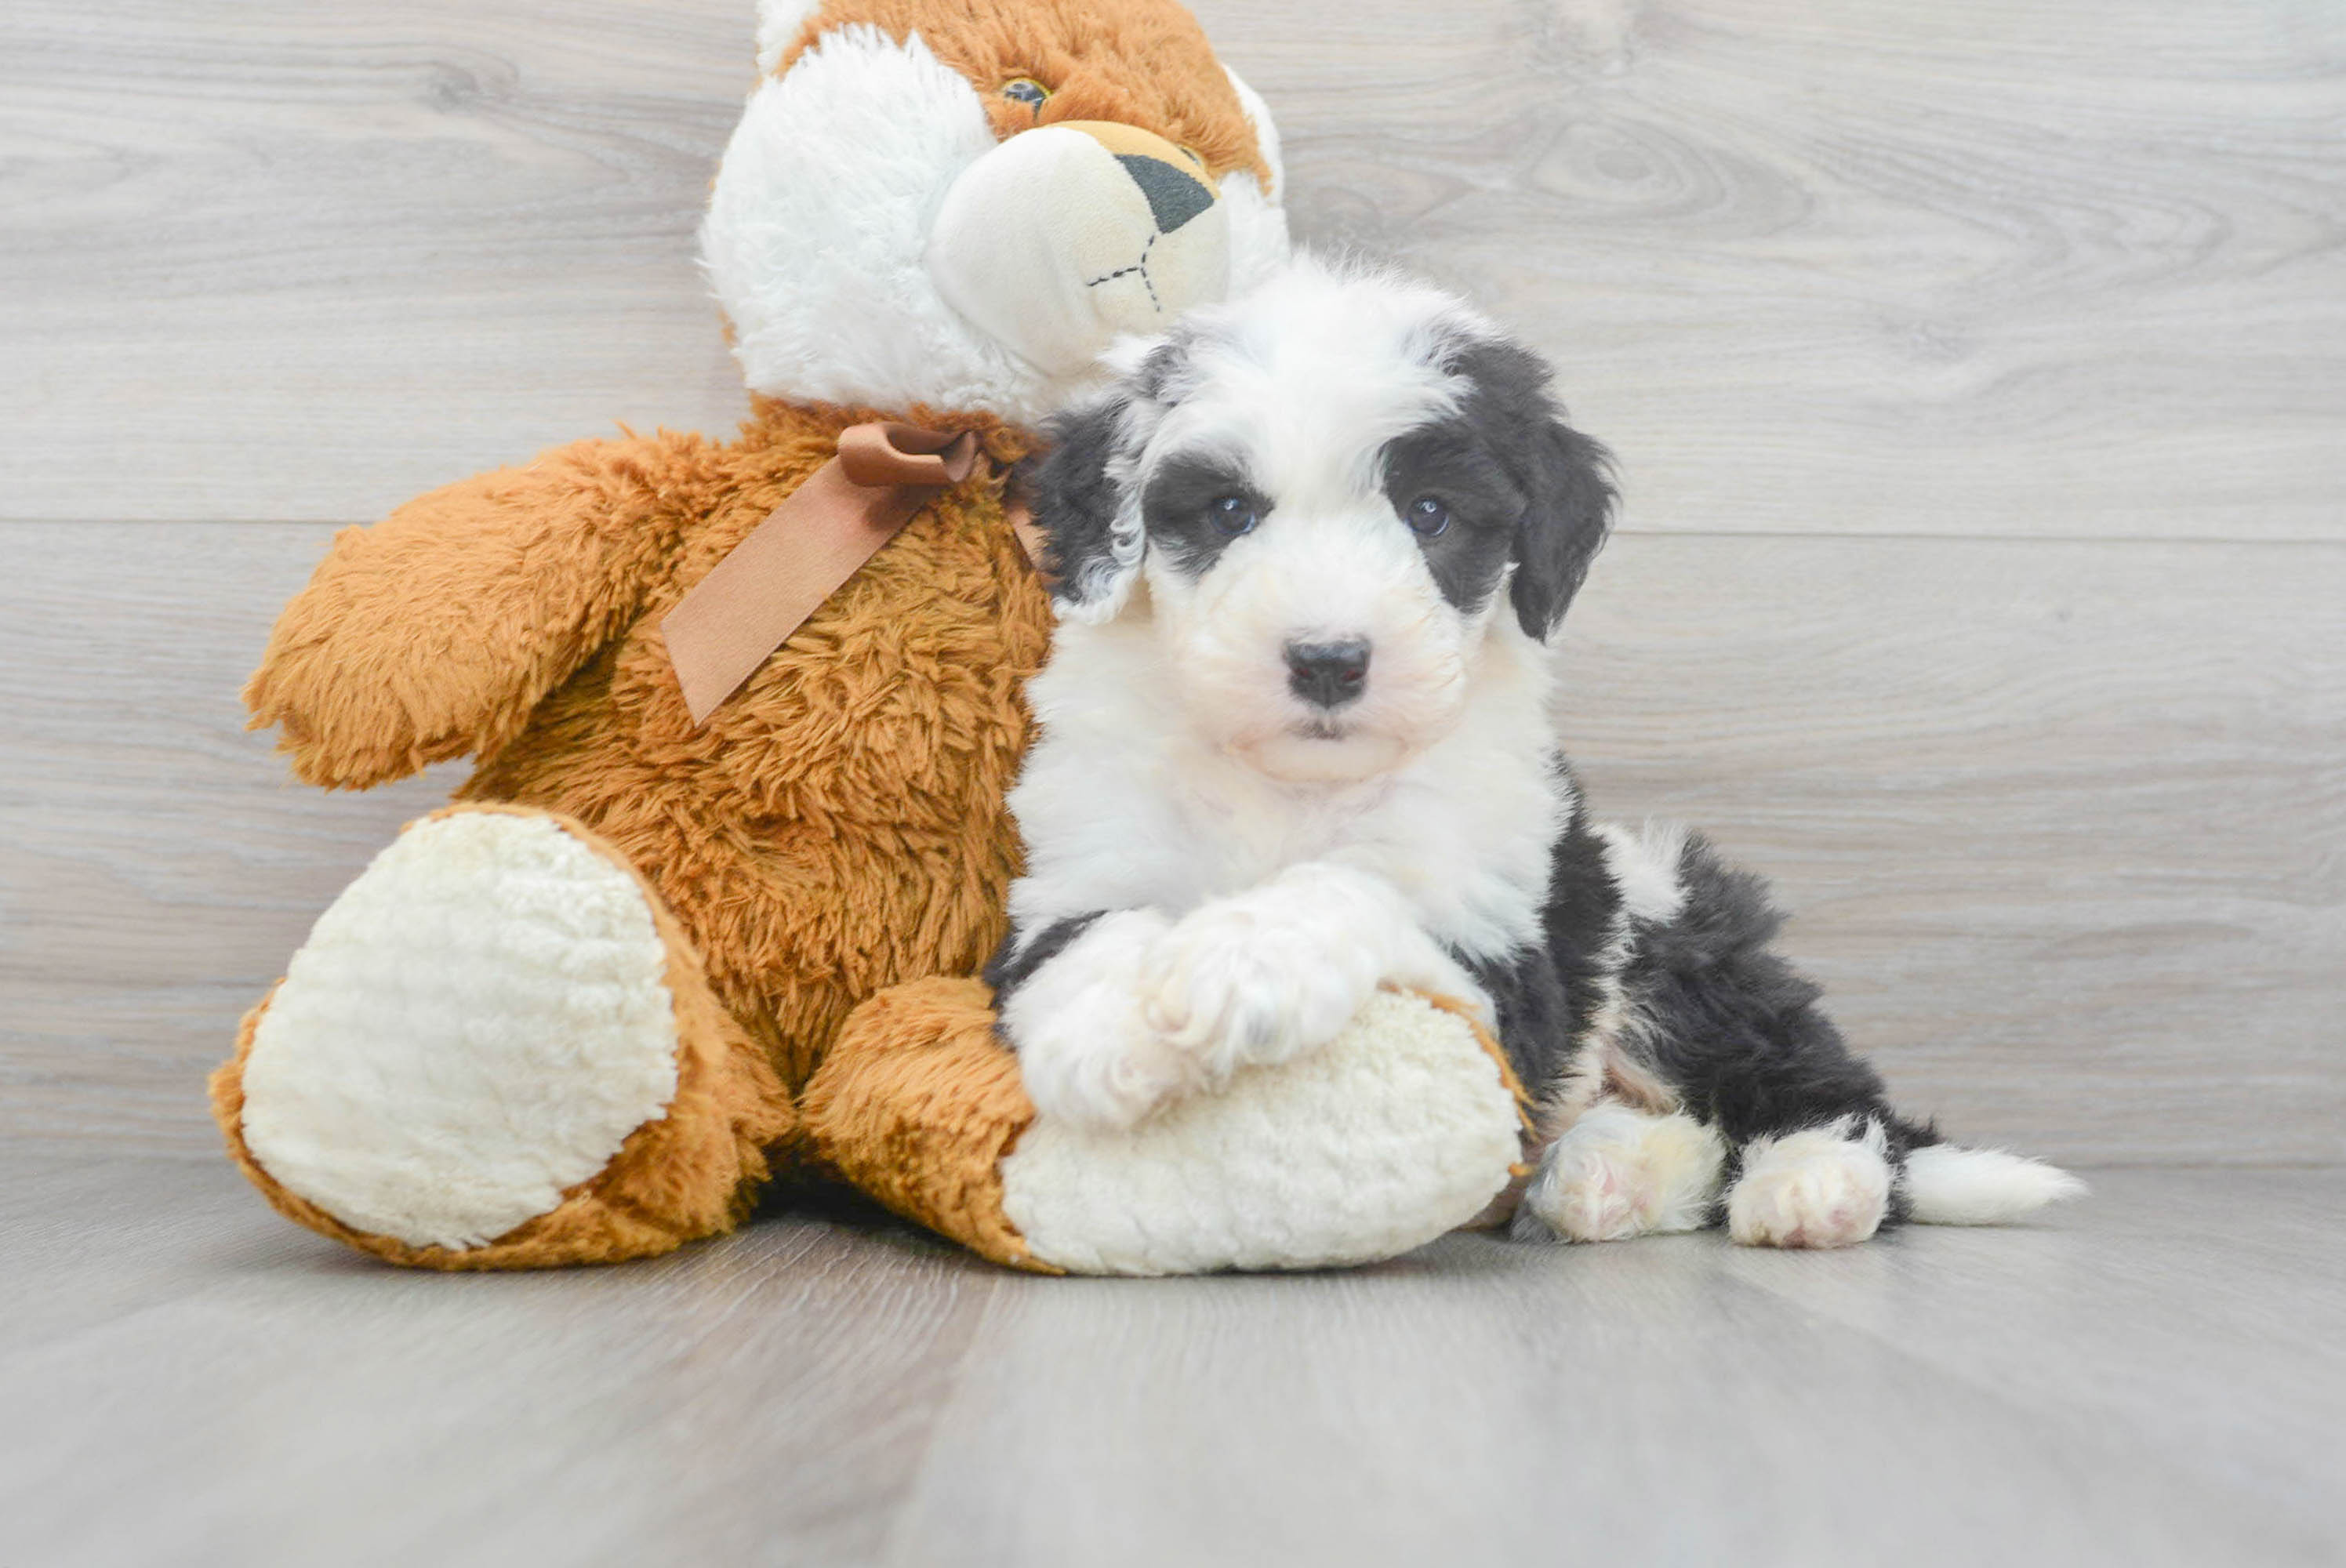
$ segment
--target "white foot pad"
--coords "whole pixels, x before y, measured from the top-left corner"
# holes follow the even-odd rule
[[[1533,1214],[1566,1240],[1591,1242],[1693,1230],[1708,1223],[1718,1191],[1727,1149],[1718,1134],[1682,1112],[1662,1116],[1612,1103],[1591,1108],[1549,1147],[1524,1202]]]
[[[1150,1275],[1346,1265],[1393,1257],[1473,1219],[1508,1182],[1520,1151],[1520,1119],[1514,1097],[1468,1024],[1415,996],[1381,991],[1326,1046],[1284,1063],[1240,1070],[1224,1089],[1180,1099],[1127,1129],[1101,1129],[1040,1115],[1001,1164],[1005,1212],[1040,1259],[1078,1273]]]
[[[1886,1210],[1892,1178],[1881,1128],[1869,1123],[1861,1132],[1840,1125],[1755,1141],[1746,1147],[1743,1174],[1729,1195],[1729,1227],[1731,1237],[1738,1244],[1785,1247],[1831,1248],[1865,1241],[1877,1231]]]
[[[465,811],[413,824],[321,915],[259,1025],[244,1071],[243,1138],[254,1157],[279,1183],[355,1228],[421,1246],[476,1247],[559,1205],[564,1190],[597,1175],[637,1126],[661,1115],[675,1095],[677,1033],[664,944],[634,878],[546,818]]]

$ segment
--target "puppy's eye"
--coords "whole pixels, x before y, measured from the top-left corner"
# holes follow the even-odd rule
[[[1251,532],[1260,523],[1259,509],[1254,502],[1243,496],[1230,495],[1215,499],[1207,506],[1207,515],[1218,531],[1228,536],[1236,537]]]
[[[1038,113],[1052,95],[1051,90],[1034,78],[1022,76],[1006,81],[999,90],[1003,96]]]
[[[1436,497],[1422,496],[1412,503],[1405,513],[1405,519],[1411,528],[1422,537],[1432,538],[1442,535],[1451,524],[1451,514],[1446,505]]]

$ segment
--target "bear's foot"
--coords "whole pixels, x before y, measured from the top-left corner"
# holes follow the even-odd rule
[[[809,1133],[826,1161],[888,1206],[1001,1262],[1056,1272],[1142,1275],[1343,1266],[1394,1257],[1474,1219],[1519,1170],[1523,1125],[1518,1092],[1494,1044],[1464,1010],[1408,993],[1380,991],[1331,1044],[1288,1062],[1240,1070],[1225,1088],[1177,1101],[1129,1128],[1100,1130],[1037,1115],[1023,1087],[1016,1057],[997,1037],[989,992],[976,981],[932,979],[875,995],[852,1015],[805,1095]]]
[[[642,1257],[730,1227],[767,1173],[762,1148],[792,1129],[790,1104],[765,1059],[711,994],[689,943],[643,879],[586,828],[549,814],[504,808],[458,808],[413,823],[324,912],[277,988],[246,1020],[235,1058],[214,1077],[214,1103],[233,1155],[277,1207],[301,1222],[393,1261],[438,1268],[519,1268]]]

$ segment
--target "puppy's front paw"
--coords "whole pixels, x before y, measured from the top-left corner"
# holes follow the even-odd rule
[[[1195,1084],[1200,1075],[1193,1054],[1168,1041],[1143,1021],[1138,999],[1141,962],[1168,923],[1154,911],[1134,911],[1108,914],[1012,993],[1000,1022],[1016,1051],[1027,1095],[1039,1113],[1084,1125],[1115,1127],[1128,1126]]]
[[[1380,978],[1375,953],[1341,940],[1341,932],[1242,895],[1205,905],[1186,917],[1153,945],[1140,975],[1141,1015],[1168,1042],[1195,1054],[1210,1081],[1219,1082],[1240,1064],[1280,1062],[1334,1038],[1372,994]]]
[[[1841,1125],[1755,1141],[1745,1149],[1743,1174],[1729,1194],[1728,1217],[1730,1237],[1740,1245],[1831,1249],[1864,1241],[1876,1232],[1886,1212],[1892,1179],[1882,1128],[1870,1123],[1854,1135]]]

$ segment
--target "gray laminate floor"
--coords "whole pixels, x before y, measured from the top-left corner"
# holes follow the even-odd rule
[[[2338,1247],[2346,1172],[2104,1171],[2090,1201],[2032,1229],[1918,1232],[1836,1256],[1755,1254],[1707,1235],[1569,1250],[1456,1237],[1392,1266],[1350,1274],[1148,1282],[1035,1279],[1000,1272],[907,1232],[851,1217],[769,1218],[738,1237],[652,1265],[545,1276],[439,1278],[381,1268],[277,1221],[219,1163],[15,1156],[0,1174],[0,1557],[12,1563],[2239,1563],[2339,1561],[2346,1527],[2346,1263]]]

